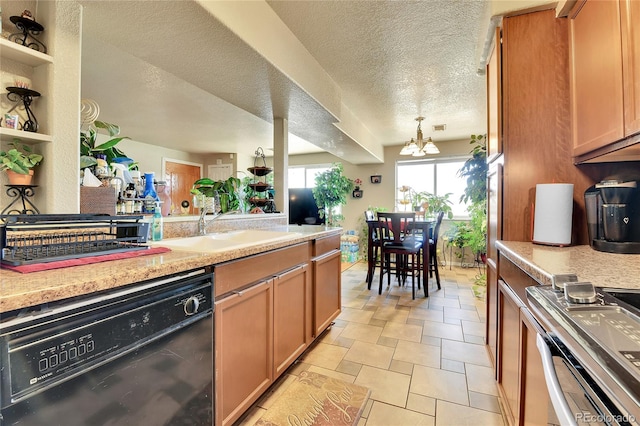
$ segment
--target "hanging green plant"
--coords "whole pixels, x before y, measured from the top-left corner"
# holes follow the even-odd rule
[[[334,212],[335,207],[346,204],[348,195],[352,192],[354,185],[352,180],[343,175],[343,167],[341,163],[334,163],[330,169],[324,172],[318,174],[315,178],[315,186],[312,190],[313,195],[319,210],[320,218],[326,218],[326,226],[337,226],[344,217],[340,214]]]

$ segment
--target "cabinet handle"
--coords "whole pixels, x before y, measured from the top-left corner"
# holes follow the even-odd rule
[[[234,293],[232,294],[235,294],[239,296],[243,296],[244,292],[245,291],[240,291],[236,290],[232,292]]]

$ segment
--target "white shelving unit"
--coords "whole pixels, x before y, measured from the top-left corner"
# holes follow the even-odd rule
[[[53,58],[49,55],[21,45],[0,37],[0,61],[6,59],[12,60],[31,67],[37,68],[42,66],[53,65]],[[29,132],[0,127],[0,140],[4,142],[12,141],[15,138],[19,138],[21,142],[35,144],[52,142],[52,135],[34,132]],[[1,87],[2,91],[7,90]]]

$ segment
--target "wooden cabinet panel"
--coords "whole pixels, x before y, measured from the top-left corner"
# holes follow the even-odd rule
[[[541,357],[536,345],[536,335],[545,333],[528,311],[527,309],[520,309],[522,353],[521,368],[521,401],[520,420],[519,424],[530,425],[547,425],[550,406],[550,401],[544,375]]]
[[[620,0],[621,14],[622,37],[623,59],[624,105],[625,117],[624,115],[625,129],[625,135],[631,135],[640,131],[640,28],[638,24],[640,21],[640,2],[633,0]]]
[[[329,252],[330,251],[340,249],[340,235],[331,235],[333,236],[324,237],[316,239],[313,244],[313,249],[312,256],[316,257]]]
[[[497,369],[497,343],[498,323],[497,319],[498,305],[497,293],[498,289],[498,282],[496,265],[492,262],[488,260],[486,269],[487,279],[486,293],[485,297],[486,303],[486,319],[485,342],[488,346],[490,355],[494,368],[494,370]]]
[[[341,254],[339,250],[334,250],[323,256],[313,259],[313,271],[314,315],[314,333],[316,337],[322,333],[339,314],[341,310]]]
[[[281,375],[306,348],[311,341],[310,332],[311,328],[310,319],[311,301],[310,296],[311,280],[309,267],[304,265],[277,276],[274,281],[274,379]]]
[[[498,375],[498,385],[505,402],[506,414],[510,424],[514,424],[519,415],[520,385],[520,303],[517,297],[501,279],[498,283]]]
[[[502,201],[502,173],[503,175],[502,156],[490,164],[487,174],[487,243],[487,258],[493,260],[494,264],[497,264],[498,255],[495,242],[502,239],[502,212],[503,208]]]
[[[580,1],[574,9],[570,21],[570,47],[571,99],[572,124],[574,155],[583,154],[624,137],[623,107],[622,56],[620,18],[618,0],[594,1]]]
[[[274,274],[308,262],[309,258],[309,243],[305,242],[291,246],[236,260],[228,262],[215,266],[215,296],[219,297],[233,291],[244,287],[255,282],[274,275]]]
[[[214,340],[215,352],[215,416],[217,425],[233,424],[273,382],[273,279],[256,284],[246,290],[222,299],[215,303],[215,336]]]
[[[487,117],[488,121],[487,144],[487,161],[491,161],[500,154],[502,153],[502,61],[501,38],[501,29],[497,27],[496,31],[494,47],[488,62],[486,75],[487,83]]]

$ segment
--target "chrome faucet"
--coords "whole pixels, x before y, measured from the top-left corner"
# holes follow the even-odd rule
[[[206,205],[202,207],[198,224],[198,232],[200,236],[206,235],[206,227],[207,221],[204,219],[208,211],[208,207]],[[225,212],[215,212],[209,221],[212,222],[219,218],[224,216],[232,214],[241,213],[243,212],[239,210],[232,210]]]

